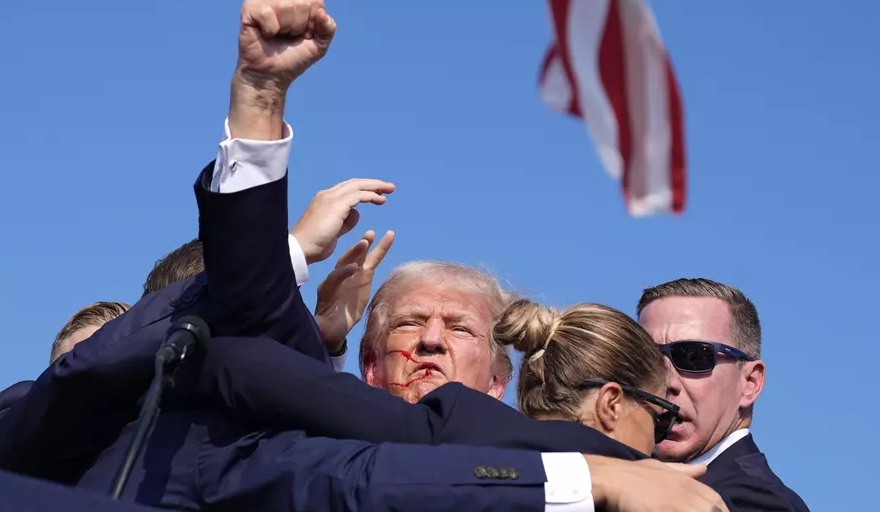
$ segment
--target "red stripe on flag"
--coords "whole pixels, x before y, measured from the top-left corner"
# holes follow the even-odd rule
[[[545,83],[547,74],[550,66],[555,57],[557,57],[560,51],[557,44],[554,43],[548,48],[541,66],[539,85],[543,85]]]
[[[628,202],[630,198],[629,188],[630,172],[630,165],[632,154],[632,145],[626,72],[624,38],[620,9],[617,0],[610,0],[602,39],[599,50],[599,67],[601,80],[607,96],[616,114],[618,130],[618,144],[622,162],[623,175],[621,181],[625,200]]]
[[[568,18],[571,0],[550,0],[550,4],[556,39],[555,49],[561,61],[563,69],[572,92],[569,104],[568,111],[571,115],[582,117],[583,115],[580,104],[577,82],[571,63],[569,55],[568,22]],[[549,59],[544,63],[549,66],[551,60]]]
[[[679,88],[672,65],[671,60],[667,54],[665,61],[666,67],[665,72],[666,76],[669,107],[668,107],[670,127],[671,144],[670,153],[670,186],[672,194],[672,211],[679,214],[684,210],[686,194],[686,164],[684,132],[683,105]]]

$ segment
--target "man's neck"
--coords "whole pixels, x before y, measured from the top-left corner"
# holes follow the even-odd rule
[[[748,428],[739,428],[728,435],[717,443],[711,448],[701,455],[691,460],[688,464],[702,464],[707,465],[714,461],[717,457],[731,446],[751,433]]]

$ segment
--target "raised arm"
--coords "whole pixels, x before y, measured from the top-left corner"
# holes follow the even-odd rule
[[[364,202],[382,204],[395,186],[379,180],[352,180],[318,193],[291,233],[287,234],[287,164],[292,136],[290,127],[283,122],[285,95],[292,82],[326,53],[336,28],[318,0],[285,1],[246,1],[242,8],[238,63],[232,82],[227,134],[213,167],[206,168],[195,185],[200,212],[200,233],[209,283],[208,294],[212,307],[211,328],[217,335],[268,336],[319,359],[327,359],[314,321],[305,307],[296,285],[303,283],[307,265],[327,258],[334,251],[337,239],[358,224],[357,205]]]
[[[199,236],[203,246],[211,314],[208,320],[215,335],[267,335],[286,343],[296,341],[300,347],[321,348],[314,322],[302,322],[304,305],[298,291],[288,243],[287,220],[287,160],[292,134],[283,119],[286,93],[292,82],[326,53],[335,32],[335,22],[321,9],[312,8],[315,2],[303,0],[295,2],[245,2],[242,7],[238,62],[232,80],[227,128],[230,138],[222,143],[217,161],[202,172],[195,186],[199,210]]]

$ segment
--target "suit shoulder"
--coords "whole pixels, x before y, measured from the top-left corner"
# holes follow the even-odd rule
[[[702,480],[727,500],[735,507],[730,510],[748,511],[809,512],[808,507],[798,494],[788,487],[765,465],[763,468],[744,457],[732,464],[726,465],[724,471],[709,472]]]

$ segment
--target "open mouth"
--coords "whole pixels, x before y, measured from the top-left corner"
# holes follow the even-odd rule
[[[686,424],[689,422],[688,418],[682,416],[680,420],[674,425],[671,431],[672,434],[680,434],[686,428]]]
[[[420,362],[417,366],[415,372],[424,371],[428,374],[435,372],[442,373],[442,369],[436,363],[430,362]]]

